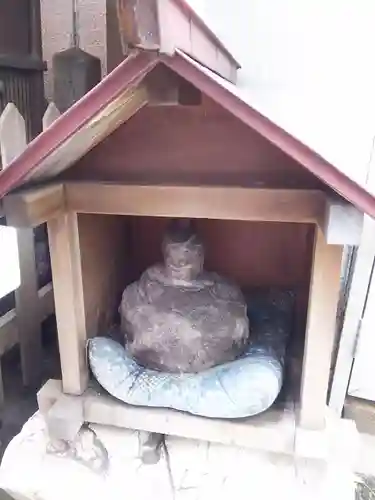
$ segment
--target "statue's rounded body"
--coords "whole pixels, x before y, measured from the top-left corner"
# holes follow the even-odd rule
[[[197,236],[188,229],[176,226],[167,233],[163,246],[164,264],[155,265],[146,270],[138,281],[131,284],[124,291],[120,308],[122,323],[122,329],[125,335],[127,350],[141,365],[158,370],[170,372],[197,372],[233,360],[242,354],[247,345],[249,336],[249,327],[245,301],[238,287],[216,274],[203,271],[204,254],[202,245]]]

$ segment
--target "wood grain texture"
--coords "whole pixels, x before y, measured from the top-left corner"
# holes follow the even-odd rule
[[[338,197],[326,196],[326,206],[323,218],[319,221],[319,225],[325,237],[325,240],[328,244],[339,245],[359,246],[360,245],[364,222],[364,214],[351,204]]]
[[[55,306],[64,392],[68,394],[82,394],[87,387],[88,375],[85,352],[87,335],[82,276],[81,253],[79,239],[78,216],[74,213],[67,213],[48,222],[48,231],[55,299]]]
[[[75,164],[77,160],[85,155],[118,127],[134,115],[140,109],[147,104],[147,90],[140,86],[136,88],[131,87],[123,91],[118,95],[109,103],[101,109],[88,121],[78,130],[74,134],[64,138],[60,146],[55,149],[43,159],[39,163],[32,175],[33,179],[47,179],[54,178],[70,166]]]
[[[17,327],[19,334],[19,341],[21,353],[21,362],[23,382],[25,386],[35,387],[39,386],[41,379],[42,356],[41,321],[39,308],[38,285],[34,244],[34,234],[32,229],[18,229],[17,234],[19,257],[21,280],[21,284],[15,292],[16,316]]]
[[[95,182],[65,182],[66,203],[67,209],[81,213],[114,214],[144,216],[203,218],[233,220],[313,223],[320,217],[323,204],[323,196],[320,191],[312,190],[238,188],[234,187],[134,185],[126,185]]]
[[[202,219],[194,221],[196,230],[203,241],[205,249],[205,268],[211,271],[215,271],[230,278],[246,289],[254,286],[266,287],[273,286],[298,288],[306,286],[309,282],[311,254],[311,232],[314,226],[307,224],[279,223],[271,223],[213,220]],[[136,277],[146,268],[162,260],[161,246],[163,236],[169,220],[164,218],[136,217],[130,219],[131,229],[131,257]]]
[[[19,341],[20,335],[18,328],[16,317],[17,316],[16,309],[12,309],[0,318],[0,357],[6,352],[16,345]],[[38,290],[38,301],[39,317],[40,321],[44,321],[49,316],[53,314],[54,310],[54,300],[52,284],[51,283]]]
[[[48,227],[51,255],[56,311],[64,392],[71,395],[81,394],[87,386],[88,374],[86,359],[86,341],[89,337],[106,333],[109,327],[113,324],[123,288],[127,282],[127,270],[128,262],[125,244],[126,240],[126,219],[120,217],[98,216],[68,213],[49,222]]]
[[[63,213],[64,209],[64,187],[60,184],[45,187],[35,188],[20,191],[6,196],[3,201],[4,208],[7,218],[8,224],[14,227],[35,227]]]
[[[122,292],[129,280],[129,269],[131,265],[129,261],[126,218],[114,216],[99,216],[84,214],[79,214],[79,235],[82,269],[82,277],[87,336],[104,335],[114,322],[121,299]]]
[[[293,453],[294,447],[295,425],[295,413],[293,404],[289,403],[285,406],[275,405],[268,412],[246,419],[231,420],[219,419],[209,419],[169,409],[138,407],[126,404],[106,395],[100,395],[90,389],[78,398],[83,402],[84,421],[87,422],[124,428],[153,432],[221,443],[259,450],[272,451],[278,453]],[[42,407],[48,408],[54,400],[58,400],[61,394],[61,390],[57,381],[49,382],[39,391],[38,399]]]
[[[319,189],[324,185],[303,167],[208,98],[204,98],[202,106],[145,107],[83,158],[72,168],[64,173],[64,177],[72,179],[105,180],[118,182],[223,185],[237,186],[303,188]]]
[[[193,58],[224,78],[235,83],[239,66],[237,62],[227,49],[213,33],[189,5],[185,2],[173,0],[157,0],[157,8],[159,21],[160,43],[160,52],[169,55],[173,55],[175,48],[179,48],[188,54]]]
[[[341,266],[343,251],[343,246],[325,244],[324,236],[320,230],[316,229],[315,245],[313,259],[305,343],[302,374],[300,408],[300,426],[307,429],[316,429],[323,428],[325,424],[327,397],[332,353],[333,351],[336,328],[336,318],[340,289]]]

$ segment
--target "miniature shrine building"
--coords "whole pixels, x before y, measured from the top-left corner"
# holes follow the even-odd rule
[[[235,83],[239,65],[223,45],[194,17],[188,17],[177,1],[173,3],[179,29],[169,33],[162,15],[157,20],[157,39],[142,38],[143,23],[135,23],[138,34],[126,59],[90,92],[56,120],[0,173],[0,193],[9,225],[19,228],[34,227],[47,221],[62,373],[62,382],[48,382],[39,395],[40,408],[48,416],[67,422],[62,434],[86,421],[199,438],[226,441],[287,453],[291,452],[296,426],[317,430],[325,426],[327,393],[335,338],[343,250],[346,245],[359,245],[364,213],[375,216],[375,197],[313,151],[256,111]],[[86,339],[106,332],[116,321],[122,290],[150,265],[158,261],[161,236],[169,219],[181,217],[194,219],[207,251],[207,267],[235,280],[242,288],[271,287],[292,289],[296,297],[291,355],[296,361],[287,385],[288,402],[245,422],[213,421],[168,410],[132,407],[90,390],[86,354]],[[124,30],[124,38],[132,36]]]

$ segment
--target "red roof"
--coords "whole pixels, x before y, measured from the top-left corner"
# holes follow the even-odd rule
[[[262,136],[307,169],[363,212],[375,217],[375,197],[364,187],[358,184],[329,162],[254,109],[248,101],[248,97],[235,85],[197,62],[181,51],[176,49],[173,55],[159,55],[154,52],[141,51],[130,56],[91,91],[65,113],[45,131],[29,144],[25,151],[0,173],[0,198],[16,187],[31,180],[51,178],[64,169],[69,167],[97,143],[106,136],[105,132],[108,128],[113,131],[110,126],[99,130],[96,136],[92,131],[100,116],[108,116],[107,110],[111,103],[127,89],[138,84],[157,64],[165,64]],[[71,138],[80,133],[80,139],[73,143]],[[117,117],[117,126],[121,123]]]

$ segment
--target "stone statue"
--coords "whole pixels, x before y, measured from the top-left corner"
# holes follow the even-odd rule
[[[204,247],[197,234],[193,232],[190,221],[178,219],[171,222],[163,241],[164,263],[150,267],[142,275],[140,279],[127,287],[123,293],[120,309],[122,331],[125,336],[126,348],[133,358],[144,367],[173,373],[190,372],[197,372],[235,359],[245,351],[249,338],[249,328],[246,303],[239,288],[216,273],[203,271],[204,255]]]

